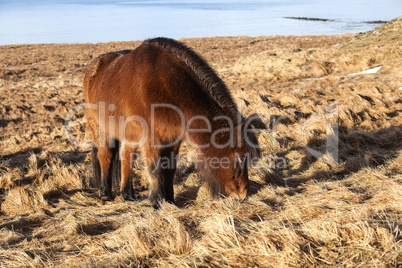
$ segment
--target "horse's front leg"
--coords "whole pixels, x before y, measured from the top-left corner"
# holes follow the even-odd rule
[[[163,196],[167,202],[174,204],[174,176],[176,171],[177,163],[177,157],[180,144],[176,144],[175,146],[162,149],[160,155],[160,178],[162,186],[162,192]]]
[[[144,163],[146,167],[148,180],[148,192],[149,190],[148,199],[155,209],[160,208],[163,200],[163,193],[161,179],[159,157],[160,151],[156,148],[152,148],[149,143],[148,146],[141,148],[141,156],[143,157]]]

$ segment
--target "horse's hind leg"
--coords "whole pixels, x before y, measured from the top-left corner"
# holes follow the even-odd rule
[[[113,169],[112,160],[114,158],[114,154],[118,153],[118,148],[101,147],[99,146],[97,147],[98,151],[98,158],[100,166],[101,174],[101,181],[100,186],[101,190],[100,195],[101,200],[106,201],[108,201],[112,199],[112,173]]]
[[[112,194],[112,178],[111,174],[113,170],[112,160],[114,156],[118,150],[118,146],[117,148],[110,147],[107,141],[109,137],[104,133],[100,131],[98,122],[95,115],[94,117],[90,111],[86,111],[86,115],[89,129],[91,133],[95,144],[92,150],[92,162],[94,171],[93,176],[94,186],[101,188],[100,197],[103,201],[111,200]]]
[[[132,182],[132,167],[131,165],[134,160],[136,148],[134,149],[128,147],[125,142],[122,142],[120,149],[120,158],[121,172],[120,191],[124,199],[124,200],[128,200],[132,201],[135,200],[134,197],[134,192]]]

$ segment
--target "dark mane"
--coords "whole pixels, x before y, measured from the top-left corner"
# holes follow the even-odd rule
[[[224,82],[219,78],[215,72],[203,58],[191,49],[182,43],[168,38],[158,37],[160,38],[148,39],[143,42],[145,43],[155,45],[170,53],[171,53],[184,62],[194,73],[199,79],[204,86],[203,88],[217,103],[222,109],[228,113],[233,122],[243,122],[244,118],[241,114],[233,100],[231,95]]]

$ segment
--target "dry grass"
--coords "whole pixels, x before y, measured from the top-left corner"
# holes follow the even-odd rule
[[[182,147],[175,189],[178,207],[167,204],[155,211],[145,198],[147,193],[145,180],[141,178],[137,183],[138,202],[123,202],[119,199],[103,204],[98,198],[97,189],[91,188],[91,168],[87,149],[77,147],[68,140],[65,131],[64,120],[71,109],[83,101],[81,82],[87,63],[103,52],[137,47],[139,42],[97,44],[0,46],[0,147],[0,267],[118,267],[125,266],[148,267],[274,267],[314,266],[335,267],[397,267],[402,265],[402,84],[401,21],[395,21],[368,33],[357,35],[280,37],[224,37],[189,39],[182,40],[202,54],[217,70],[231,89],[236,100],[245,114],[259,113],[271,128],[259,135],[259,142],[264,145],[264,157],[256,168],[250,170],[250,197],[242,203],[232,199],[212,199],[209,192],[191,166],[193,151]],[[325,150],[332,130],[327,125],[338,123],[338,165],[333,165],[336,158]],[[73,134],[83,142],[91,139],[85,131],[85,121],[80,111],[74,119]],[[377,74],[347,76],[377,66],[383,66]],[[307,148],[323,153],[324,157],[318,160]],[[142,166],[135,166],[134,174],[143,175]],[[321,76],[322,80],[302,80]]]

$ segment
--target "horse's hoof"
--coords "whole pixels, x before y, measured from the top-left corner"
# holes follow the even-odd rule
[[[104,195],[106,196],[102,196],[100,197],[101,201],[106,202],[107,201],[111,201],[112,200],[111,196],[110,196]]]
[[[123,196],[125,202],[126,201],[136,201],[136,199],[134,197],[130,196]]]
[[[162,208],[162,199],[158,199],[150,198],[148,200],[151,206],[156,210],[158,210]]]
[[[152,208],[153,206],[154,210],[158,210],[162,208],[162,203],[160,202],[155,202],[157,203],[152,203]]]

